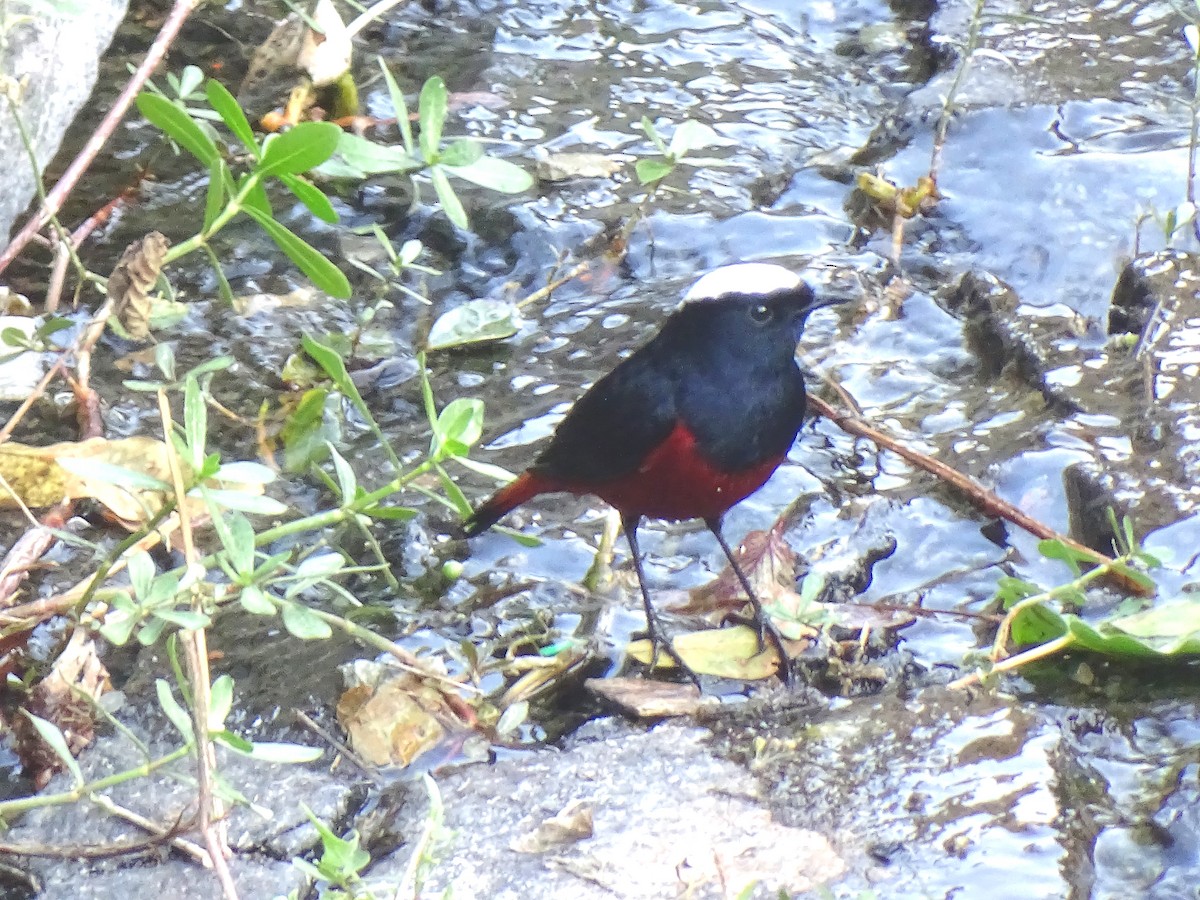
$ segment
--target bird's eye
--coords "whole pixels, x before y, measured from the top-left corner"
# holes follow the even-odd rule
[[[760,303],[750,307],[750,315],[753,320],[758,323],[765,323],[769,321],[773,318],[773,311],[771,307],[765,304]]]

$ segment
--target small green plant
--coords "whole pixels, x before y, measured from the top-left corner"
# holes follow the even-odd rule
[[[502,193],[511,194],[523,192],[532,186],[533,178],[525,170],[506,160],[488,155],[479,141],[462,137],[444,144],[443,135],[449,108],[449,95],[443,79],[435,75],[426,81],[419,95],[417,117],[420,131],[414,140],[406,99],[387,66],[380,59],[379,64],[388,87],[401,137],[401,146],[384,145],[347,133],[342,135],[335,157],[318,170],[325,176],[362,179],[375,174],[396,173],[410,175],[414,189],[414,203],[419,201],[421,181],[426,179],[431,183],[442,210],[455,226],[465,229],[470,226],[466,211],[450,181],[451,176]]]
[[[370,900],[376,896],[362,885],[361,873],[371,861],[370,854],[359,846],[359,834],[353,830],[344,838],[337,835],[305,805],[300,805],[320,836],[322,851],[321,856],[314,864],[296,857],[292,863],[316,883],[320,896],[326,900],[349,900],[355,898]]]
[[[640,183],[644,185],[657,185],[683,164],[695,165],[718,166],[725,164],[721,160],[692,158],[688,155],[696,149],[722,143],[720,136],[708,125],[689,119],[676,125],[669,141],[664,140],[648,117],[643,116],[640,126],[662,158],[647,157],[638,160],[634,167]]]
[[[1005,612],[992,647],[988,672],[959,679],[959,686],[977,680],[981,675],[1010,671],[1028,663],[1075,648],[1119,659],[1150,659],[1179,658],[1200,654],[1200,602],[1191,594],[1148,600],[1158,587],[1146,572],[1162,566],[1162,562],[1138,544],[1130,518],[1118,519],[1110,509],[1109,518],[1118,555],[1097,566],[1094,556],[1058,540],[1043,540],[1038,547],[1043,556],[1063,562],[1072,574],[1072,580],[1050,588],[1007,575],[999,580],[996,596]],[[1134,594],[1115,606],[1110,614],[1098,621],[1086,621],[1077,613],[1088,604],[1087,588],[1104,578],[1126,585]],[[1009,645],[1030,648],[1009,657],[1007,649]]]
[[[231,304],[234,298],[211,243],[215,236],[242,213],[257,222],[285,255],[319,288],[338,298],[350,297],[350,285],[344,274],[322,254],[276,220],[265,187],[274,180],[293,194],[316,218],[333,224],[338,217],[326,195],[302,176],[328,159],[337,147],[342,130],[330,122],[301,123],[284,133],[258,139],[237,101],[221,83],[210,78],[204,89],[209,104],[248,153],[251,160],[249,171],[235,176],[208,130],[200,126],[181,100],[175,102],[159,94],[148,92],[138,96],[137,105],[143,116],[208,169],[209,179],[201,231],[167,251],[164,265],[198,250],[206,253],[217,274],[222,296]]]

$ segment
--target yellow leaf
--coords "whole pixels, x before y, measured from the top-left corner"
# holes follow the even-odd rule
[[[756,632],[748,626],[737,626],[729,628],[714,629],[683,634],[673,640],[674,649],[693,672],[743,680],[758,680],[777,675],[779,668],[778,655],[768,642],[764,651],[759,652]],[[653,653],[649,640],[632,641],[627,647],[627,654],[648,666]],[[674,663],[667,654],[659,652],[657,665],[666,668],[673,667]]]

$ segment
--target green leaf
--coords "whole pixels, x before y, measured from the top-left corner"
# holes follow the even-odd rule
[[[459,515],[464,519],[468,518],[472,513],[472,506],[462,491],[445,470],[440,465],[435,467],[445,494]],[[460,456],[465,449],[461,452],[456,452],[451,455]]]
[[[328,552],[305,559],[296,569],[294,575],[295,579],[315,580],[332,576],[341,571],[346,565],[344,558],[338,553]]]
[[[331,177],[348,177],[360,179],[377,174],[414,172],[426,167],[422,161],[412,156],[401,147],[383,145],[347,132],[341,136],[335,158],[321,167],[320,172]]]
[[[178,94],[181,99],[189,97],[197,90],[204,80],[204,72],[196,65],[187,65],[183,70],[175,85]]]
[[[466,165],[452,165],[444,161],[441,163],[451,175],[488,189],[507,194],[516,194],[528,190],[533,186],[534,180],[531,174],[519,166],[507,160],[489,156],[483,156],[477,160]]]
[[[221,481],[242,484],[264,485],[274,482],[277,477],[276,472],[268,466],[252,461],[237,461],[223,464],[213,478]]]
[[[543,545],[543,541],[538,537],[517,531],[506,526],[494,525],[492,530],[505,535],[516,542],[520,546],[528,548],[535,548]]]
[[[441,166],[434,166],[429,172],[432,183],[439,201],[446,215],[454,225],[465,230],[469,225],[466,213]]]
[[[224,724],[232,708],[234,681],[228,674],[222,674],[211,684],[208,720],[208,727],[210,731],[219,731],[224,728]]]
[[[285,627],[293,636],[302,640],[317,640],[328,639],[332,634],[332,628],[312,610],[300,603],[288,601],[281,604],[282,619]]]
[[[666,154],[673,160],[679,160],[695,149],[723,143],[722,139],[718,133],[708,125],[689,119],[678,125],[671,138]]]
[[[206,493],[210,500],[218,507],[256,515],[273,516],[280,516],[288,511],[288,506],[273,498],[265,495],[250,493],[245,491],[208,488]]]
[[[256,171],[262,177],[286,174],[298,175],[311,170],[330,158],[339,145],[342,129],[330,122],[304,122],[293,126],[290,130],[274,136],[265,142],[261,161]]]
[[[330,392],[322,388],[314,388],[304,393],[299,403],[286,421],[281,431],[285,452],[285,468],[292,472],[306,470],[310,463],[320,462],[327,454],[329,441],[336,437],[336,423],[332,418],[327,422],[325,415],[325,408]]]
[[[156,682],[156,692],[160,705],[171,722],[187,741],[191,741],[195,737],[191,718],[185,709],[176,701],[170,686],[166,680],[159,678]]]
[[[393,521],[408,521],[415,517],[418,511],[412,508],[386,505],[374,505],[360,511],[365,515],[374,519]]]
[[[225,550],[228,561],[235,572],[240,576],[249,576],[254,572],[255,558],[255,536],[253,526],[245,516],[235,513],[227,517],[221,515],[213,511],[211,515],[216,530]]]
[[[1019,646],[1025,646],[1041,644],[1061,637],[1068,630],[1064,617],[1044,604],[1036,604],[1023,609],[1014,617],[1011,627],[1011,639]]]
[[[101,634],[107,641],[115,646],[124,646],[128,641],[139,621],[132,611],[110,611],[106,617],[104,623],[99,629]]]
[[[328,197],[318,188],[308,181],[296,175],[280,174],[280,180],[297,199],[317,218],[330,224],[338,222],[338,216]]]
[[[269,594],[256,585],[243,586],[239,599],[241,606],[250,614],[262,616],[271,616],[276,614],[277,610],[275,603]]]
[[[353,501],[357,492],[357,481],[354,471],[348,463],[330,443],[329,450],[338,482],[340,497],[343,503],[349,503]]]
[[[1200,601],[1188,599],[1177,599],[1164,602],[1137,613],[1112,620],[1109,624],[1114,628],[1152,644],[1165,653],[1174,653],[1191,644],[1200,643]]]
[[[235,361],[233,356],[223,355],[208,359],[189,370],[187,374],[192,377],[199,378],[203,375],[213,372],[224,370],[232,366]]]
[[[248,754],[252,747],[252,742],[223,728],[210,731],[210,736],[215,742],[219,743],[228,748],[242,754]]]
[[[482,435],[484,404],[482,400],[475,398],[456,398],[443,409],[438,417],[435,433],[441,442],[456,441],[467,447],[474,445]]]
[[[1037,544],[1039,553],[1046,558],[1060,560],[1068,566],[1077,578],[1081,573],[1081,564],[1095,565],[1095,559],[1093,555],[1081,551],[1057,539],[1043,539]]]
[[[200,630],[208,627],[211,623],[211,619],[205,614],[189,610],[167,608],[153,609],[152,616],[184,630]]]
[[[202,231],[207,233],[224,207],[226,198],[225,185],[226,166],[223,160],[217,159],[209,167],[209,180],[207,189]]]
[[[339,392],[348,397],[361,399],[340,354],[330,346],[322,343],[306,333],[301,340],[302,348],[321,368],[330,379]]]
[[[127,569],[134,594],[141,599],[145,599],[151,593],[151,586],[157,569],[150,555],[146,551],[137,550],[129,555],[127,559]]]
[[[41,738],[52,750],[69,773],[76,784],[84,784],[84,779],[77,762],[71,752],[65,736],[58,726],[52,722],[32,714],[25,709],[20,710],[28,718]]]
[[[672,172],[675,167],[674,163],[656,159],[639,159],[635,164],[635,171],[641,184],[645,185],[660,181]]]
[[[204,131],[183,109],[163,97],[150,93],[142,93],[137,98],[136,103],[143,116],[196,158],[206,167],[210,167],[221,158],[219,150],[211,139]]]
[[[503,340],[517,333],[518,329],[519,310],[512,303],[488,298],[483,298],[469,301],[444,313],[434,323],[427,338],[426,347],[429,351],[445,350],[475,344]]]
[[[459,139],[450,144],[440,153],[438,160],[440,165],[455,167],[469,166],[482,158],[484,154],[483,148],[478,142],[468,139]]]
[[[377,61],[381,70],[392,101],[394,112],[402,138],[404,146],[410,154],[414,153],[415,149],[409,114],[404,95],[382,57],[377,57]]]
[[[130,491],[147,490],[166,492],[172,490],[169,485],[147,474],[93,459],[62,457],[57,460],[58,465],[75,475],[82,478],[107,483]]]
[[[485,477],[502,484],[510,482],[516,479],[517,475],[502,467],[489,463],[482,462],[465,457],[460,457],[455,462]]]
[[[997,582],[996,598],[1006,610],[1011,608],[1016,602],[1043,592],[1037,584],[1009,576],[1001,576]]]
[[[657,132],[652,122],[647,116],[643,115],[639,124],[641,128],[659,152],[665,156],[668,152],[667,146]]]
[[[249,213],[252,209],[269,218],[274,218],[274,214],[267,194],[262,182],[255,177],[253,183],[241,200],[242,211]],[[243,176],[239,183],[239,193],[245,186],[251,176]]]
[[[209,79],[206,85],[206,96],[211,107],[218,113],[225,124],[234,135],[256,159],[261,158],[261,152],[252,127],[235,97],[219,82],[214,79]]]
[[[197,379],[190,374],[186,379],[184,387],[184,416],[186,441],[189,454],[189,463],[194,471],[199,472],[204,466],[207,437],[207,407]]]
[[[302,764],[312,762],[321,758],[325,752],[323,748],[290,743],[257,741],[252,743],[249,751],[244,754],[254,759],[275,764]]]
[[[336,298],[348,299],[352,292],[348,279],[336,266],[317,250],[270,217],[248,206],[244,211],[258,222],[277,245],[318,288]]]
[[[441,140],[442,132],[448,109],[448,93],[443,80],[438,76],[433,76],[426,81],[419,95],[418,118],[420,129],[419,141],[421,151],[426,161],[431,163],[435,161]]]
[[[153,617],[146,621],[137,634],[137,639],[140,645],[148,647],[154,645],[159,639],[164,631],[167,623],[164,619]]]

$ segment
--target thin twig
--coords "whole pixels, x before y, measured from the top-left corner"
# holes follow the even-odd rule
[[[348,37],[353,37],[366,26],[393,8],[408,0],[379,0],[375,4],[365,10],[347,25],[346,29]]]
[[[564,275],[540,288],[513,305],[519,309],[538,301],[546,297],[563,285],[589,271],[590,265],[586,260],[577,264]]]
[[[171,12],[163,24],[151,47],[104,119],[48,195],[41,209],[30,218],[0,256],[0,274],[4,271],[23,250],[32,237],[58,213],[69,194],[120,123],[139,92],[161,62],[186,20],[202,0],[176,0]]]
[[[20,405],[0,431],[0,444],[7,441],[16,427],[36,401],[43,396],[51,380],[62,371],[65,364],[65,356],[60,356],[54,365],[50,367],[36,386]]]
[[[158,844],[166,840],[176,849],[193,859],[206,868],[210,867],[210,860],[205,850],[194,842],[179,836],[186,825],[182,813],[169,828],[165,828],[160,824],[112,801],[107,795],[93,795],[90,799],[112,817],[121,819],[142,829],[152,836],[150,843]]]
[[[981,682],[983,678],[1014,670],[1031,662],[1052,656],[1074,645],[1074,637],[1069,633],[1010,657],[996,664],[986,672],[976,671],[951,682],[946,686],[951,689],[962,689]]]
[[[184,647],[191,687],[193,724],[196,739],[197,777],[197,796],[199,828],[207,846],[209,858],[226,900],[237,900],[237,890],[228,866],[229,852],[223,805],[213,788],[216,765],[215,753],[210,735],[209,712],[211,704],[211,682],[205,629],[183,629],[179,635]],[[166,391],[160,388],[157,397],[172,484],[176,499],[185,562],[189,570],[198,565],[181,464],[172,442],[173,420]],[[195,583],[191,589],[193,611],[203,613],[203,597]]]
[[[896,453],[915,466],[934,475],[953,487],[985,514],[1002,518],[1039,538],[1059,541],[1099,565],[1112,564],[1111,558],[1055,531],[1047,525],[1029,516],[973,479],[943,462],[914,449],[869,424],[861,418],[836,410],[817,397],[809,395],[808,401],[814,411],[829,419],[849,434],[867,438],[883,448]],[[1123,588],[1140,596],[1147,595],[1147,588],[1113,570],[1109,576],[1121,583]]]
[[[930,164],[929,177],[936,183],[941,163],[941,157],[955,105],[955,100],[971,64],[978,45],[984,7],[986,0],[976,0],[969,24],[968,33],[961,60],[946,96],[940,117],[936,126]]]

